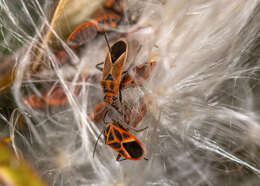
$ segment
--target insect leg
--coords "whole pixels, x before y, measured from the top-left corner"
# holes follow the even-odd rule
[[[93,155],[93,159],[95,154],[95,153],[97,145],[98,142],[101,136],[104,132],[105,130],[105,125],[99,135],[94,147]]]
[[[96,66],[96,67],[99,71],[103,72],[103,68],[99,66],[104,64],[104,62],[102,62],[100,63],[99,62]]]
[[[122,102],[122,92],[121,91],[122,87],[120,82],[119,91],[119,100],[121,104]]]
[[[104,125],[106,123],[105,120],[106,116],[109,111],[106,111],[103,118]]]
[[[139,129],[136,129],[131,127],[130,129],[135,131],[136,132],[141,132],[149,128],[147,127],[149,126]]]
[[[148,127],[148,126],[140,129],[136,129],[130,126],[126,123],[124,122],[126,121],[120,120],[120,124],[124,127],[128,129],[130,129],[136,132],[141,132],[147,129]]]

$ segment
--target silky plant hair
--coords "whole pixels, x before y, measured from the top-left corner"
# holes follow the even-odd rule
[[[108,50],[103,35],[99,36],[89,43],[77,55],[66,43],[66,39],[52,27],[50,16],[58,2],[39,0],[13,2],[6,0],[1,0],[0,5],[3,15],[0,28],[4,37],[0,44],[13,57],[15,78],[11,91],[17,107],[15,111],[23,115],[25,126],[17,128],[18,120],[14,118],[8,119],[9,133],[12,139],[11,146],[18,157],[24,157],[49,185],[57,186],[88,185],[174,185],[192,186],[211,185],[260,185],[260,156],[259,79],[258,36],[260,29],[260,2],[256,0],[247,1],[243,0],[232,1],[228,0],[158,0],[124,1],[124,13],[132,13],[138,18],[133,25],[128,17],[124,17],[124,23],[107,35],[111,44],[121,37],[127,38],[130,50],[129,57],[136,66],[152,60],[156,61],[156,65],[143,87],[129,88],[122,92],[123,102],[138,104],[140,98],[149,98],[146,115],[136,128],[149,127],[141,133],[130,132],[142,141],[147,151],[145,160],[116,162],[116,152],[104,144],[103,134],[99,140],[93,157],[94,146],[107,121],[113,118],[111,114],[99,123],[95,123],[86,117],[92,113],[94,106],[105,97],[99,84],[103,74],[94,67],[104,60]],[[61,86],[67,98],[67,103],[59,106],[48,105],[43,108],[34,108],[24,104],[27,95],[44,95],[46,91],[54,89],[56,85]],[[82,8],[83,1],[73,1],[73,7],[77,7],[77,11],[61,14],[62,19],[57,21],[60,27],[71,31],[79,25],[75,20],[82,19],[82,15],[92,8],[91,4]],[[46,30],[52,34],[50,39],[70,54],[71,64],[60,65],[46,38]],[[42,71],[32,73],[31,68],[38,60],[39,55],[43,56],[40,62],[47,61]],[[80,86],[79,94],[74,92]],[[133,43],[137,43],[138,47],[133,47]]]

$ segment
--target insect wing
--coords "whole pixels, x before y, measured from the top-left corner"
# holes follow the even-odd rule
[[[128,49],[128,45],[126,41],[124,40],[120,40],[114,44],[111,48],[111,59],[113,64],[112,75],[116,81],[117,80],[119,83],[121,80],[121,73],[122,75],[124,65],[127,58]]]
[[[106,57],[105,60],[104,64],[103,75],[102,79],[105,80],[106,80],[106,78],[111,70],[112,68],[112,62],[110,52],[108,52]]]
[[[118,81],[118,84],[121,80],[121,76],[123,71],[124,64],[126,59],[126,53],[125,53],[121,55],[114,65],[112,71],[112,75],[114,78],[114,79]]]
[[[120,57],[121,56],[122,56],[125,52],[127,56],[128,50],[128,45],[126,40],[125,40],[122,39],[118,41],[112,45],[111,50],[111,57],[112,63],[115,63]]]

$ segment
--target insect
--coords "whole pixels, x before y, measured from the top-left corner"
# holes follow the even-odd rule
[[[37,108],[41,109],[46,107],[47,106],[59,106],[68,103],[68,99],[63,87],[60,85],[58,84],[54,86],[47,89],[48,90],[44,92],[42,96],[41,96],[34,94],[25,97],[24,101],[25,105],[29,106],[33,108]],[[93,79],[95,79],[95,76],[83,76],[85,77],[80,77],[78,80],[78,82],[86,81],[90,81]],[[80,93],[81,87],[80,85],[76,85],[73,92],[74,95],[78,95]]]
[[[68,99],[66,94],[65,93],[63,88],[61,87],[55,87],[49,91],[45,92],[42,96],[39,96],[35,94],[29,96],[24,99],[24,103],[28,106],[32,107],[33,108],[43,108],[47,106],[47,105],[52,106],[59,106],[68,103]],[[74,93],[76,95],[78,95],[81,88],[79,86],[75,88]]]
[[[104,136],[105,144],[112,148],[112,149],[118,153],[116,160],[118,161],[122,161],[127,159],[132,160],[139,160],[143,158],[143,159],[148,160],[148,159],[144,157],[146,153],[146,150],[144,146],[140,140],[139,140],[126,129],[118,122],[114,120],[113,121],[113,122],[108,123],[104,128],[98,138],[95,144],[93,154],[93,159],[94,157],[98,141],[103,133]],[[137,132],[141,132],[146,129],[149,128],[147,127],[137,130],[131,127],[128,127]],[[107,111],[106,113],[103,119],[106,117]],[[122,160],[121,157],[125,157]]]
[[[120,91],[127,88],[132,87],[134,88],[138,86],[142,86],[144,83],[144,81],[148,79],[150,75],[151,71],[152,71],[156,64],[157,63],[153,61],[151,62],[147,62],[143,64],[137,66],[133,68],[133,73],[129,74],[129,72],[126,72],[122,79],[120,83],[119,89]],[[131,110],[129,109],[125,106],[123,107],[123,111],[126,124],[130,122],[129,117],[133,118],[133,115],[136,115],[136,110],[140,110],[139,115],[136,116],[137,120],[133,121],[133,126],[135,127],[141,120],[144,116],[147,111],[146,105],[149,101],[145,99],[141,99],[138,105],[135,105]],[[106,102],[102,101],[95,106],[94,109],[93,113],[89,115],[89,118],[97,123],[102,119],[105,113]],[[138,109],[139,104],[140,106],[141,104],[141,109]]]
[[[128,50],[128,45],[126,41],[127,40],[121,39],[116,42],[110,47],[106,37],[106,34],[105,36],[109,50],[107,53],[104,64],[104,69],[100,68],[99,65],[104,63],[100,63],[96,65],[97,68],[102,71],[103,70],[102,79],[100,82],[100,84],[103,90],[105,96],[104,97],[104,101],[114,106],[115,106],[119,98],[120,103],[122,99],[122,97],[120,87],[122,72],[123,74],[123,68],[126,61]]]
[[[91,40],[92,40],[96,37],[97,33],[102,33],[102,32],[111,30],[111,29],[116,27],[119,23],[121,19],[121,16],[112,13],[110,14],[106,14],[102,16],[98,17],[95,18],[88,22],[84,23],[76,28],[70,35],[67,40],[67,42],[71,47],[75,48],[80,46]]]
[[[146,152],[146,150],[143,144],[133,135],[124,128],[118,123],[114,122],[107,125],[104,132],[105,144],[109,146],[115,151],[119,154],[118,155],[116,159],[118,161],[122,161],[127,159],[132,160],[139,160],[143,158],[146,159],[144,156]],[[119,159],[123,156],[126,159]]]
[[[101,8],[97,10],[94,14],[93,13],[94,17],[93,19],[82,24],[75,29],[70,35],[67,40],[67,42],[71,47],[75,48],[95,38],[98,33],[101,33],[109,31],[118,26],[119,22],[120,22],[123,15],[122,13],[123,11],[123,4],[122,0],[107,0],[104,4],[104,8]]]
[[[67,43],[75,53],[78,53],[79,48],[84,44],[91,41],[92,40],[96,37],[98,33],[103,33],[105,30],[106,32],[110,31],[118,26],[122,18],[123,14],[122,15],[123,9],[123,4],[122,0],[108,0],[104,3],[103,7],[99,8],[94,14],[93,12],[93,17],[91,20],[84,23],[79,26],[71,33],[67,39]],[[71,62],[70,61],[70,55],[64,50],[60,50],[56,55],[57,61],[60,65]]]

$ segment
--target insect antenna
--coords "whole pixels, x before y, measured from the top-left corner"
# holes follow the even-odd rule
[[[94,147],[93,156],[94,159],[95,152],[96,150],[97,144],[101,136],[104,132],[106,125],[105,125],[99,135]],[[108,112],[107,110],[106,113],[105,113],[103,118],[103,122],[106,123],[105,120],[106,116]]]
[[[106,42],[107,45],[110,53],[111,55],[112,51],[111,48],[109,44],[106,32],[104,30],[104,35]]]
[[[105,125],[99,135],[94,147],[93,155],[93,159],[95,154],[95,153],[97,145],[98,142],[102,134],[103,132],[104,134],[105,127]]]
[[[105,119],[107,115],[107,113],[110,111],[106,111],[106,113],[104,115],[103,120],[104,124],[106,124]]]

